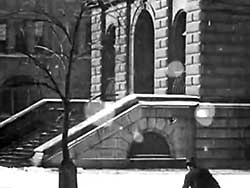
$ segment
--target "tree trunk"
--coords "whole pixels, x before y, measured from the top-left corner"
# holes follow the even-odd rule
[[[59,188],[77,188],[77,169],[75,165],[71,159],[69,154],[68,143],[68,134],[69,120],[70,104],[68,100],[64,101],[64,119],[63,132],[62,141],[63,159],[59,169]]]
[[[72,160],[70,159],[66,160],[63,160],[59,169],[59,188],[77,188],[77,169]]]

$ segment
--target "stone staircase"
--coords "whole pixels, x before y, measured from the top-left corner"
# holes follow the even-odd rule
[[[45,122],[38,120],[34,121],[33,127],[36,127],[32,130],[27,132],[20,137],[17,136],[17,140],[12,138],[10,142],[6,141],[6,142],[0,149],[0,166],[13,167],[20,167],[31,166],[33,165],[30,160],[34,153],[34,149],[39,146],[56,136],[62,133],[63,121],[63,109],[58,105],[54,105],[57,107],[52,107],[49,105],[46,109],[50,116],[50,120]],[[84,115],[78,110],[71,114],[70,119],[70,128],[85,119]],[[2,130],[6,132],[6,134],[10,131]],[[12,129],[15,129],[14,125]]]

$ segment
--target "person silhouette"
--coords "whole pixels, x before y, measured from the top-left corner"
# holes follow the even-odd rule
[[[188,187],[195,188],[220,188],[220,186],[216,179],[215,179],[209,171],[208,169],[204,168],[197,167],[196,161],[195,158],[191,157],[193,158],[187,160],[186,162],[186,166],[188,170],[188,172],[185,176],[184,183],[182,187],[183,188],[190,188]]]

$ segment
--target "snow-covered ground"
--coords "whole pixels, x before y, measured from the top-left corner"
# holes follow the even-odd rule
[[[186,171],[182,170],[169,169],[169,170],[164,169],[160,170],[85,170],[78,168],[78,188],[162,188],[181,188]],[[34,168],[36,167],[18,169],[14,168],[10,168],[0,167],[0,188],[58,188],[58,171],[54,169]],[[222,170],[210,170],[221,185],[221,188],[233,188],[237,187],[246,188],[250,187],[249,177],[250,179],[250,171]]]

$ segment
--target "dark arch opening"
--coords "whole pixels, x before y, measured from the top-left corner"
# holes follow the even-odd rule
[[[115,100],[115,50],[114,43],[115,45],[116,36],[115,31],[116,33],[116,28],[112,23],[108,28],[104,38],[104,46],[103,50],[104,58],[103,56],[102,75],[102,100],[109,101]]]
[[[143,10],[141,14],[139,16],[137,22],[135,26],[134,39],[134,93],[154,93],[154,28],[152,19],[149,13],[145,10]]]
[[[176,60],[181,62],[185,70],[185,62],[186,38],[186,13],[184,10],[180,10],[176,15],[172,26],[172,42],[173,40],[171,47],[171,60]],[[184,94],[185,92],[185,71],[179,77],[175,78],[169,78],[169,93],[180,94]]]
[[[134,141],[135,142],[132,142],[128,156],[130,158],[132,158],[140,156],[144,156],[161,155],[170,155],[170,151],[169,146],[164,137],[157,133],[153,132],[145,132],[143,135],[143,142],[139,143]]]

